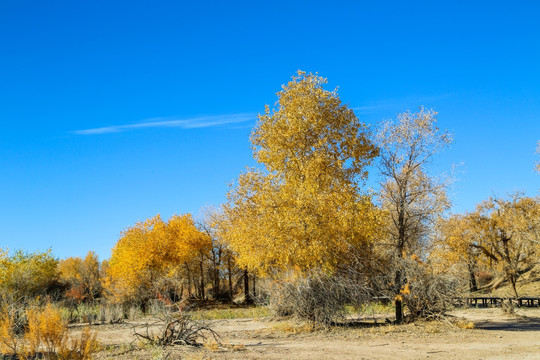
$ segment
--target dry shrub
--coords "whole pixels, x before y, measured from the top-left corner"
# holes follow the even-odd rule
[[[16,327],[16,319],[5,304],[0,311],[0,353],[5,354],[17,354],[19,350],[20,346],[20,342],[15,331]]]
[[[144,316],[144,312],[139,306],[133,305],[128,308],[124,310],[124,318],[126,318],[131,321],[138,319]]]
[[[93,354],[100,349],[99,343],[96,338],[97,334],[96,332],[92,332],[89,327],[84,327],[79,337],[71,337],[69,340],[69,344],[64,344],[64,346],[60,347],[58,353],[58,359],[63,359],[84,360],[91,359]]]
[[[116,324],[120,323],[124,321],[124,311],[122,305],[118,304],[108,303],[102,303],[99,307],[99,314],[98,316],[101,323],[103,324],[107,323],[112,324]]]
[[[82,319],[97,320],[102,324],[116,324],[124,322],[125,319],[132,320],[136,320],[144,316],[143,312],[138,305],[128,303],[124,304],[108,302],[105,301],[100,304],[95,311],[90,313],[89,316],[83,316]]]
[[[504,299],[501,304],[501,311],[506,315],[514,316],[516,315],[515,306],[510,299]]]
[[[199,320],[194,320],[188,310],[178,305],[175,311],[172,311],[171,307],[167,308],[160,314],[156,314],[157,321],[145,324],[144,332],[138,332],[134,327],[134,334],[138,339],[155,346],[185,345],[194,346],[201,346],[200,338],[204,341],[208,340],[208,335],[213,337],[217,341],[219,336],[205,321]],[[156,328],[157,325],[158,330],[150,330]]]
[[[408,311],[407,317],[410,322],[420,318],[425,319],[437,319],[443,316],[453,308],[454,299],[459,295],[458,290],[460,286],[459,280],[453,277],[435,273],[429,266],[423,263],[415,261],[403,260],[401,264],[406,276],[407,282],[402,288],[400,294],[396,296],[401,298],[404,306]]]
[[[366,285],[346,277],[333,276],[320,272],[316,272],[304,277],[299,277],[294,280],[275,282],[270,295],[270,306],[277,316],[287,316],[292,315],[301,320],[324,325],[328,325],[346,315],[346,305],[351,305],[358,310],[363,304],[367,304],[371,298],[371,293]]]
[[[403,258],[393,262],[359,260],[338,270],[335,274],[331,275],[321,272],[313,272],[307,276],[297,277],[292,280],[274,282],[270,289],[270,307],[277,316],[295,316],[297,319],[326,326],[343,319],[347,312],[346,306],[351,306],[355,311],[360,311],[375,300],[386,299],[400,299],[405,307],[408,321],[419,319],[437,319],[453,308],[453,304],[461,285],[460,280],[454,277],[435,273],[429,265],[424,263],[414,255],[412,258]],[[403,283],[400,293],[396,295],[395,273],[399,269]]]
[[[22,335],[27,327],[28,322],[26,314],[26,309],[28,305],[27,299],[16,298],[9,296],[0,295],[0,312],[3,314],[1,319],[5,320],[5,316],[9,316],[12,326],[12,330],[15,335]]]
[[[62,319],[60,311],[48,303],[42,310],[36,309],[27,309],[26,314],[28,322],[26,330],[22,339],[15,334],[14,329],[15,322],[13,314],[4,308],[2,311],[2,318],[0,322],[0,351],[4,354],[13,355],[23,359],[33,359],[44,355],[47,359],[68,360],[85,360],[90,359],[92,354],[99,350],[99,346],[96,337],[96,332],[92,333],[89,328],[85,328],[82,332],[79,338],[73,337],[69,337],[68,332],[67,323]]]
[[[51,304],[47,304],[42,311],[34,309],[27,309],[28,327],[24,337],[27,343],[27,351],[31,356],[35,356],[38,352],[43,351],[50,354],[55,353],[60,349],[67,340],[67,324],[62,318],[60,313],[57,309],[53,308]]]
[[[161,314],[167,311],[167,307],[168,305],[163,301],[156,299],[154,299],[149,302],[148,311],[151,314]]]

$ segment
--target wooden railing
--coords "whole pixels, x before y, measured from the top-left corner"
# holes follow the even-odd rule
[[[509,301],[512,305],[516,305],[520,307],[540,307],[540,297],[523,297],[515,298],[507,297],[509,298],[499,297],[466,297],[462,298],[456,298],[456,305],[461,306],[478,307],[501,306],[504,301]]]

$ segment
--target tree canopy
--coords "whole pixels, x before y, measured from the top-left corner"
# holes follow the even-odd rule
[[[485,260],[494,262],[499,271],[503,273],[511,285],[515,296],[518,296],[516,285],[517,280],[521,274],[537,261],[540,253],[540,202],[538,198],[526,197],[520,194],[514,194],[506,198],[500,198],[492,197],[478,205],[475,212],[471,214],[473,222],[473,228],[476,234],[477,241],[473,242],[472,246],[480,250],[480,254]]]
[[[125,230],[113,249],[106,280],[106,287],[115,297],[119,302],[137,298],[143,300],[151,295],[152,291],[158,291],[155,287],[158,279],[173,275],[180,266],[196,257],[200,251],[204,251],[211,246],[209,237],[197,229],[191,215],[175,215],[165,222],[158,215],[143,222],[139,222]]]
[[[42,252],[37,251],[30,253],[19,250],[10,255],[8,250],[0,250],[0,295],[9,297],[18,301],[46,294],[48,290],[57,285],[58,278],[57,259],[55,259],[50,250]]]
[[[266,274],[294,269],[303,270],[315,267],[332,269],[354,249],[365,248],[377,230],[378,214],[369,197],[359,191],[367,175],[366,167],[377,156],[377,149],[370,140],[367,126],[360,122],[351,109],[341,102],[336,90],[327,92],[323,87],[327,80],[314,74],[299,73],[277,94],[278,100],[272,110],[267,106],[251,136],[255,158],[262,168],[249,170],[241,175],[228,195],[228,201],[224,207],[225,220],[223,230],[224,238],[238,255],[238,265]]]
[[[382,208],[388,216],[384,224],[385,239],[389,254],[395,267],[394,290],[396,297],[396,322],[402,322],[402,309],[400,293],[405,285],[404,280],[406,276],[400,263],[406,252],[420,252],[425,248],[427,236],[436,217],[449,207],[446,191],[447,183],[429,173],[431,158],[451,142],[451,138],[446,131],[441,131],[436,125],[436,112],[422,108],[416,113],[406,112],[399,115],[396,121],[384,121],[379,126],[376,139],[380,148],[379,171],[382,177],[379,199]]]

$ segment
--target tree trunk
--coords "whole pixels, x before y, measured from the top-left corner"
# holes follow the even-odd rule
[[[397,267],[395,274],[395,309],[396,323],[399,324],[403,322],[403,311],[402,296],[401,294],[403,278],[402,269],[402,260],[406,237],[405,232],[405,220],[404,207],[403,202],[400,206],[398,225],[399,223],[398,232],[398,241],[396,249],[396,259],[395,259]]]
[[[217,298],[220,294],[220,279],[219,266],[217,262],[214,264],[213,275],[214,279],[213,284],[213,290],[214,298]]]
[[[395,278],[395,311],[396,323],[400,324],[401,323],[403,322],[403,306],[401,298],[401,287],[402,277],[401,270],[399,267],[396,271]]]
[[[515,275],[511,275],[509,278],[509,279],[511,283],[512,289],[514,293],[516,298],[518,298],[519,297],[516,286],[517,281],[517,277]]]
[[[201,299],[205,299],[205,292],[204,285],[205,287],[204,280],[204,276],[203,255],[201,252],[200,269],[200,277],[201,275],[200,284],[200,297]]]
[[[496,278],[489,283],[479,288],[480,291],[487,290],[489,289],[491,291],[495,290],[497,288],[506,280],[506,276],[502,276],[498,278]]]
[[[244,302],[247,304],[252,304],[253,302],[253,300],[249,290],[249,274],[247,269],[245,269],[244,272],[244,294],[245,298]]]
[[[217,298],[220,294],[221,290],[220,289],[220,283],[219,270],[217,269],[215,270],[214,271],[214,279],[212,293],[213,291],[214,298]]]
[[[469,278],[469,282],[470,292],[474,292],[478,291],[478,289],[475,274],[475,269],[474,265],[469,263],[467,266],[468,266]]]
[[[513,265],[512,261],[513,259],[510,253],[510,247],[509,242],[511,241],[511,237],[507,236],[503,231],[501,238],[503,244],[504,256],[504,261],[506,262],[505,271],[510,282],[514,293],[516,298],[518,297],[516,286],[517,278],[519,276],[517,271]]]
[[[185,266],[187,270],[188,286],[188,297],[191,297],[192,295],[192,285],[191,272],[189,267],[186,262]]]
[[[228,283],[229,287],[230,301],[232,302],[234,295],[233,291],[232,276],[232,271],[231,260],[229,256],[228,258],[228,263],[227,261],[228,271]]]
[[[220,274],[221,254],[221,250],[214,247],[212,251],[212,268],[210,272],[212,279],[212,292],[214,299],[217,299],[220,294]]]

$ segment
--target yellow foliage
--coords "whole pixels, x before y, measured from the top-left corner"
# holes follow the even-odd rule
[[[447,131],[441,131],[436,125],[436,112],[422,107],[418,112],[412,113],[408,111],[398,115],[397,120],[382,121],[379,125],[375,139],[380,148],[380,157],[379,170],[382,177],[379,199],[383,209],[387,211],[387,218],[384,224],[386,237],[385,242],[390,242],[394,248],[396,258],[400,256],[404,258],[403,251],[417,251],[422,248],[422,241],[429,234],[429,224],[439,216],[444,210],[448,209],[450,204],[446,194],[449,179],[440,178],[430,174],[429,167],[430,161],[434,155],[451,143],[451,138]]]
[[[24,342],[20,341],[14,333],[14,316],[4,307],[0,312],[1,316],[0,321],[0,353],[5,354],[17,355],[20,359],[33,359],[43,354],[48,358],[62,360],[91,360],[92,354],[99,350],[99,344],[97,340],[97,333],[90,331],[89,327],[85,327],[82,331],[79,337],[69,337],[68,332],[67,324],[62,318],[59,310],[48,303],[42,310],[36,309],[27,309],[26,314],[28,320],[28,324],[24,336]]]
[[[452,264],[466,261],[469,265],[479,263],[498,271],[504,275],[510,282],[517,297],[516,282],[520,275],[533,263],[537,260],[540,253],[540,201],[538,197],[526,197],[521,194],[514,194],[506,198],[491,198],[479,204],[474,212],[462,215],[454,215],[448,219],[440,222],[438,228],[440,236],[431,255],[440,271],[444,271]]]
[[[143,222],[139,222],[124,231],[121,237],[113,249],[107,272],[107,276],[104,280],[104,285],[114,296],[113,300],[122,301],[143,297],[151,291],[154,283],[158,278],[173,275],[176,269],[181,265],[192,260],[201,253],[209,252],[211,245],[211,240],[208,235],[198,230],[190,214],[185,215],[175,215],[166,222],[158,215]]]
[[[58,350],[58,360],[90,360],[95,352],[100,351],[100,346],[97,340],[97,332],[92,332],[89,327],[84,327],[79,337],[71,337],[68,343],[64,343]]]
[[[31,356],[35,356],[36,353],[40,351],[41,345],[46,353],[56,353],[61,348],[67,340],[67,323],[62,319],[60,311],[48,303],[42,311],[31,309],[27,310],[28,326],[25,336],[27,342],[26,353]]]
[[[458,321],[454,324],[459,328],[464,329],[474,329],[475,327],[475,326],[474,322],[466,321]]]
[[[101,292],[102,287],[100,281],[100,264],[97,256],[93,251],[89,251],[84,259],[77,257],[70,257],[58,262],[58,269],[60,276],[60,280],[69,286],[69,289],[66,296],[78,301],[87,300],[92,300],[98,296]]]
[[[403,287],[400,292],[400,293],[405,295],[410,294],[410,289],[409,282],[407,282]]]
[[[10,313],[6,305],[4,305],[0,310],[0,354],[17,354],[19,347],[19,340],[14,332],[15,323],[13,314]]]
[[[10,255],[8,251],[0,249],[0,290],[3,294],[14,298],[35,297],[43,294],[49,285],[54,283],[58,278],[57,263],[59,262],[52,256],[51,251],[28,253],[19,250]]]
[[[418,255],[414,254],[412,254],[411,257],[411,259],[415,261],[420,264],[424,264],[423,262]]]
[[[278,100],[273,111],[266,105],[265,115],[260,115],[258,123],[252,134],[251,139],[255,149],[254,155],[258,162],[264,165],[269,172],[276,172],[288,179],[300,182],[311,179],[316,180],[316,184],[324,184],[328,186],[337,181],[353,184],[367,177],[366,167],[377,154],[377,148],[369,141],[367,126],[359,121],[352,109],[342,103],[337,93],[337,89],[332,92],[322,89],[327,80],[319,76],[300,71],[277,95]]]
[[[397,301],[403,301],[403,296],[411,293],[409,282],[408,282],[403,286],[401,287],[400,292],[400,293],[395,296],[394,300]],[[416,299],[416,296],[415,297]]]
[[[265,114],[260,116],[251,138],[256,160],[264,166],[264,170],[252,170],[240,175],[237,184],[228,194],[228,203],[223,207],[225,218],[221,226],[221,236],[238,256],[237,261],[240,266],[263,275],[269,275],[294,269],[305,271],[312,268],[322,268],[330,270],[353,253],[369,252],[369,244],[377,233],[380,215],[369,197],[359,194],[359,187],[367,175],[366,167],[377,154],[377,150],[369,140],[366,126],[359,121],[352,110],[342,103],[336,91],[331,92],[323,89],[326,80],[316,75],[301,72],[279,92],[275,110],[266,107]]]
[[[476,210],[471,216],[477,240],[471,245],[480,250],[481,256],[486,263],[490,263],[505,275],[511,284],[515,295],[517,298],[516,282],[520,275],[533,263],[537,261],[540,253],[540,243],[539,239],[540,229],[540,197],[526,197],[518,193],[505,198],[491,198],[477,206]]]
[[[478,240],[478,235],[474,228],[473,220],[470,214],[461,215],[457,213],[446,219],[439,219],[437,225],[438,235],[431,252],[430,256],[436,272],[446,272],[452,265],[460,263],[471,264],[478,260],[478,250],[473,246]]]

